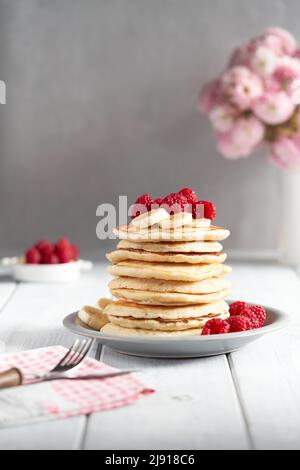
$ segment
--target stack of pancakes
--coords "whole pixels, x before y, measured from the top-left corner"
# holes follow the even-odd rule
[[[107,304],[103,311],[109,322],[100,331],[107,333],[134,335],[161,335],[165,336],[200,335],[204,324],[211,318],[227,318],[229,314],[229,305],[223,300],[229,293],[230,284],[225,275],[232,270],[223,264],[227,257],[220,242],[229,236],[229,231],[212,225],[209,219],[195,219],[180,227],[172,225],[172,216],[168,216],[171,222],[162,224],[157,223],[145,227],[131,224],[116,228],[115,233],[120,240],[116,250],[106,255],[112,264],[108,271],[114,276],[109,285],[111,293],[116,300]]]

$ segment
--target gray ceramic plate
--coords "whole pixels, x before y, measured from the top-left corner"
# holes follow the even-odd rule
[[[266,307],[267,317],[266,325],[262,328],[253,330],[246,332],[207,336],[203,336],[183,338],[161,338],[157,337],[151,338],[147,336],[131,337],[103,334],[88,327],[77,318],[77,311],[69,315],[63,320],[64,326],[71,331],[76,334],[89,337],[97,340],[102,344],[125,354],[144,357],[167,358],[186,358],[210,356],[223,354],[235,351],[267,334],[280,330],[288,324],[289,319],[288,315],[274,308]]]

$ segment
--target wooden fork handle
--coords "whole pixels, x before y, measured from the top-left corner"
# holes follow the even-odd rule
[[[0,373],[0,389],[18,386],[22,384],[22,375],[21,371],[17,368],[12,368],[10,369]]]

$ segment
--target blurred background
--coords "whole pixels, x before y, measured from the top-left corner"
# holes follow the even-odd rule
[[[202,199],[215,200],[218,212],[216,223],[230,228],[232,235],[225,245],[235,256],[275,256],[277,248],[280,190],[280,172],[268,163],[264,155],[260,154],[234,162],[227,161],[217,153],[210,123],[197,109],[197,96],[202,84],[221,73],[234,47],[270,26],[284,26],[299,39],[300,1],[293,0],[136,0],[0,0],[0,78],[7,84],[7,105],[0,105],[0,252],[2,256],[18,254],[38,239],[66,235],[81,246],[83,255],[100,257],[113,241],[102,242],[96,238],[96,207],[103,202],[118,203],[118,194],[126,194],[132,203],[138,194],[147,192],[157,197],[187,186],[194,188]]]

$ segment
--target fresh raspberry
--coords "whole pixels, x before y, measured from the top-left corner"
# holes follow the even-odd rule
[[[188,203],[193,204],[191,203],[196,203],[198,198],[196,192],[189,188],[182,188],[178,193],[185,197]]]
[[[71,245],[71,247],[73,251],[73,260],[77,260],[79,259],[80,251],[78,246],[76,245]]]
[[[153,201],[153,204],[160,206],[162,203],[164,199],[165,198],[161,197],[156,199]]]
[[[211,330],[205,326],[202,330],[201,335],[211,335]]]
[[[230,305],[229,311],[231,316],[233,316],[241,314],[242,310],[243,310],[248,307],[248,304],[245,302],[240,301],[236,301]]]
[[[139,196],[135,202],[135,204],[145,205],[147,208],[148,210],[149,208],[153,202],[153,200],[150,195],[146,194]]]
[[[162,203],[168,205],[172,206],[171,205],[176,203],[176,198],[177,194],[175,193],[170,193],[170,194],[164,197]]]
[[[204,218],[212,220],[214,220],[216,216],[216,209],[214,203],[213,203],[209,201],[198,201],[197,204],[203,204],[204,206]],[[193,218],[197,218],[196,216]],[[197,211],[196,214],[197,216]]]
[[[163,200],[161,204],[162,207],[170,213],[170,215],[174,215],[173,214],[182,212],[182,209],[181,204],[178,203],[175,198],[175,193],[171,193],[170,195],[166,196]]]
[[[34,247],[32,247],[32,248],[26,251],[25,255],[26,263],[29,264],[39,264],[41,260],[41,255],[39,251]]]
[[[50,254],[54,252],[54,244],[47,240],[40,240],[40,241],[36,243],[35,248],[39,251],[41,255],[48,254]]]
[[[200,218],[204,218],[204,204],[200,201],[197,202],[192,204],[192,214],[194,219]]]
[[[180,194],[176,193],[171,193],[162,200],[161,206],[165,208],[165,209],[169,211],[170,215],[181,212],[188,211],[189,207],[190,206],[185,197]]]
[[[229,328],[229,324],[226,320],[220,319],[214,318],[216,319],[212,319],[206,322],[204,329],[206,329],[206,328],[210,330],[210,334],[224,334],[229,332],[230,326]]]
[[[148,194],[144,194],[140,196],[139,196],[132,207],[131,208],[130,215],[132,219],[136,218],[137,217],[143,213],[148,211],[151,210],[151,205],[153,204],[153,200]],[[141,207],[136,207],[139,206],[144,206],[143,208]]]
[[[255,314],[259,324],[258,328],[259,327],[263,327],[265,323],[266,319],[266,312],[264,308],[260,306],[249,306],[250,310]]]
[[[58,256],[54,253],[46,253],[42,255],[42,259],[41,262],[43,264],[58,264],[60,262]]]
[[[60,263],[67,263],[74,260],[74,252],[72,246],[68,246],[70,247],[61,248],[57,247],[56,250],[56,254],[58,258]]]
[[[248,308],[244,308],[241,312],[241,315],[250,319],[251,323],[251,328],[254,329],[259,328],[260,326],[260,322],[255,312],[249,307],[246,307]]]
[[[181,206],[183,212],[187,212],[189,211],[191,207],[191,203],[188,201],[186,197],[181,194],[176,194],[174,198],[175,202]]]
[[[230,333],[235,332],[239,332],[246,331],[251,329],[251,321],[248,317],[240,315],[236,315],[231,317],[227,320],[230,326],[230,330],[229,331]]]
[[[69,239],[65,238],[61,238],[56,244],[56,249],[58,248],[64,250],[62,249],[69,248],[71,245],[71,241],[70,243]]]

